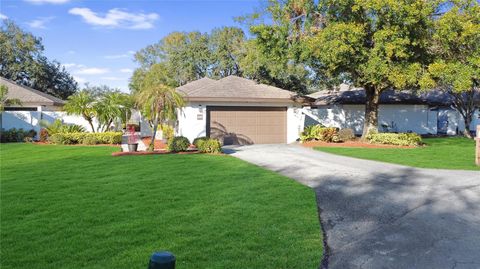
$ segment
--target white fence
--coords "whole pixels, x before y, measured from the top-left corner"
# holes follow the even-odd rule
[[[27,131],[34,129],[37,133],[37,139],[41,128],[40,121],[52,122],[57,119],[59,119],[65,124],[74,124],[83,126],[87,131],[91,132],[92,130],[89,124],[86,120],[79,116],[66,115],[66,112],[56,111],[4,111],[2,114],[2,128],[6,130],[14,128],[19,129],[21,128]],[[94,126],[96,127],[98,123],[97,121],[94,121]]]

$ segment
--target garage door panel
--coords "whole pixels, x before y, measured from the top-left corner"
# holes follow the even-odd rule
[[[207,107],[208,126],[207,126],[210,137],[216,138],[222,141],[225,145],[232,144],[237,144],[286,143],[286,107],[277,107],[273,108],[269,107]]]

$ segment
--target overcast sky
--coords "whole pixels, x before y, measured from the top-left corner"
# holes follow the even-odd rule
[[[205,1],[115,0],[0,0],[0,18],[10,18],[24,29],[43,39],[46,56],[50,59],[55,59],[62,63],[82,86],[86,82],[96,85],[103,84],[128,90],[128,81],[136,65],[133,61],[133,53],[149,44],[153,44],[172,31],[195,31],[208,32],[215,27],[226,26],[239,26],[232,18],[252,12],[259,4],[257,0],[231,1]]]

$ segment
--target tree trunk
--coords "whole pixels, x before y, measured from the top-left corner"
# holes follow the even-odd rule
[[[470,125],[472,121],[473,115],[473,113],[468,113],[464,118],[464,122],[465,126],[464,130],[463,135],[468,138],[473,138],[471,133],[470,130]]]
[[[378,115],[379,101],[380,93],[376,88],[372,86],[367,86],[369,87],[365,87],[366,98],[365,115],[363,131],[362,135],[362,139],[365,139],[369,132],[373,130],[378,131]]]
[[[95,133],[95,130],[92,120],[88,120],[88,122],[91,128],[93,133]]]
[[[155,119],[153,125],[153,131],[151,140],[150,144],[148,148],[149,151],[153,151],[154,149],[154,145],[156,134],[158,127],[158,119]]]

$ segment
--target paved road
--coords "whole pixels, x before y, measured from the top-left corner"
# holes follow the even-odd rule
[[[329,248],[328,268],[476,268],[480,268],[480,171],[465,171],[421,169],[338,156],[316,151],[296,145],[256,145],[240,147],[230,150],[231,155],[283,174],[313,188],[316,192],[320,215],[326,235]]]

